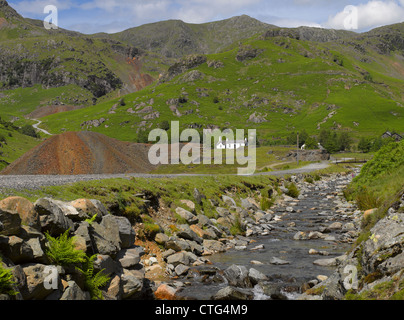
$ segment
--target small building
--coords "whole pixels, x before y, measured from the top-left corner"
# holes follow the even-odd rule
[[[386,131],[382,136],[383,139],[391,138],[393,139],[397,142],[401,141],[403,138],[402,136],[397,133],[391,133],[390,131]]]
[[[219,141],[216,145],[216,149],[224,150],[225,149],[235,150],[249,146],[248,145],[248,141],[246,137],[244,140],[229,140],[228,137],[224,143],[221,137]]]

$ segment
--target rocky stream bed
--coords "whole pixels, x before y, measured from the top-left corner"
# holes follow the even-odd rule
[[[343,175],[326,176],[322,181],[307,182],[301,177],[293,175],[292,179],[301,191],[297,200],[282,193],[280,201],[270,210],[262,211],[251,201],[243,201],[239,212],[247,210],[250,214],[244,214],[242,222],[246,229],[246,236],[237,236],[231,239],[218,239],[227,248],[221,252],[206,256],[208,263],[195,263],[186,265],[182,257],[178,255],[174,258],[168,256],[166,270],[173,278],[171,282],[160,284],[159,290],[164,297],[174,296],[178,299],[250,299],[260,300],[269,299],[299,299],[303,292],[324,281],[334,272],[339,261],[344,259],[344,254],[352,245],[359,233],[359,226],[362,214],[355,206],[344,199],[342,191],[352,179],[353,174]],[[230,196],[227,200],[230,206],[235,204]]]

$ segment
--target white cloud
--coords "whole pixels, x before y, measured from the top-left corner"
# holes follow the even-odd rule
[[[48,5],[54,5],[60,10],[68,9],[72,7],[72,4],[70,0],[25,0],[17,2],[9,2],[10,6],[12,6],[16,11],[24,16],[30,16],[34,15],[35,16],[44,14],[44,8]]]
[[[358,14],[358,30],[366,30],[381,26],[402,22],[404,21],[404,0],[395,1],[391,0],[388,1],[372,0],[369,2],[355,6]],[[328,28],[339,29],[344,29],[344,23],[349,14],[343,11],[342,11],[328,19],[328,21],[323,25]]]

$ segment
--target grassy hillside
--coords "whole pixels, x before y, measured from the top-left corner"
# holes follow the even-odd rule
[[[274,26],[264,23],[245,15],[220,21],[201,24],[191,24],[178,20],[171,20],[148,24],[126,30],[112,35],[104,34],[97,34],[96,37],[107,37],[121,41],[150,52],[155,53],[168,58],[180,58],[185,55],[196,53],[208,54],[222,51],[227,47],[237,42],[248,38],[258,33],[262,33],[269,28]]]
[[[404,62],[398,58],[397,52],[380,53],[371,46],[366,49],[366,55],[371,61],[363,61],[362,56],[354,50],[352,44],[346,43],[305,41],[283,36],[255,36],[238,47],[226,52],[208,55],[205,62],[176,76],[170,81],[154,85],[124,97],[124,105],[119,104],[119,99],[108,101],[89,108],[45,118],[46,127],[53,133],[60,133],[62,129],[79,131],[84,120],[105,118],[106,122],[101,126],[89,129],[123,140],[136,141],[139,132],[155,127],[162,121],[179,120],[182,128],[192,127],[203,128],[212,127],[227,128],[257,128],[261,139],[272,141],[282,138],[292,131],[305,129],[311,135],[317,134],[320,128],[329,128],[349,132],[353,135],[381,135],[388,127],[404,132],[404,116],[402,91],[404,80],[391,74],[393,68],[388,65],[397,64],[404,67]]]

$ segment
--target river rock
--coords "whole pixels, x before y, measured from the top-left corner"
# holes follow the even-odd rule
[[[167,262],[168,264],[172,264],[175,267],[180,264],[187,265],[191,264],[190,263],[190,260],[188,255],[184,252],[180,252],[176,253],[167,257]]]
[[[244,266],[234,265],[229,266],[224,272],[224,276],[227,280],[230,286],[232,286],[244,288],[252,288],[252,285],[251,281],[249,277],[249,273],[246,267]]]
[[[205,239],[204,241],[203,239],[203,244],[205,251],[207,251],[211,253],[217,253],[224,252],[226,251],[226,247],[222,242],[215,240],[211,240]]]
[[[154,295],[155,299],[160,300],[177,300],[177,295],[176,297],[177,291],[177,289],[173,287],[166,284],[161,284],[154,293]]]
[[[253,268],[250,268],[248,273],[250,280],[253,285],[255,285],[260,282],[263,281],[267,281],[268,279],[268,277],[266,275],[259,271]]]
[[[277,265],[285,265],[290,264],[290,262],[276,257],[272,257],[269,262],[270,264]]]
[[[216,294],[211,297],[212,300],[228,300],[226,301],[233,300],[251,300],[254,296],[252,292],[247,290],[243,290],[239,288],[236,288],[232,286],[228,286],[224,288],[219,290]]]

